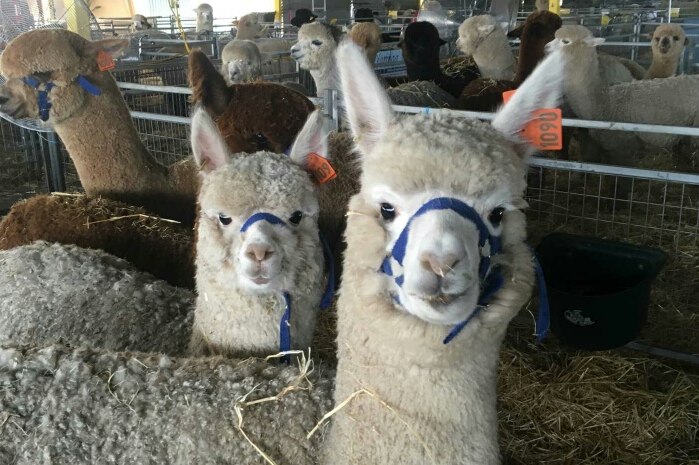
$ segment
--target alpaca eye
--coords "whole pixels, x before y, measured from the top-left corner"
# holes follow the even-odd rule
[[[561,39],[561,42],[565,45],[570,44],[571,41],[568,39]]]
[[[658,37],[655,37],[654,39],[657,43],[660,39]]]
[[[392,205],[388,203],[381,203],[381,214],[382,218],[386,221],[392,221],[395,217],[396,212],[395,211],[395,207]]]
[[[292,214],[289,218],[289,222],[295,225],[301,224],[300,223],[303,218],[303,212],[299,211],[296,211],[292,213]]]
[[[225,226],[231,224],[232,220],[232,218],[223,214],[219,214],[218,217],[221,224]]]
[[[500,225],[501,221],[502,221],[505,210],[503,207],[498,207],[491,211],[489,215],[488,219],[491,224],[496,227]]]
[[[257,145],[259,149],[263,149],[267,147],[269,142],[268,138],[262,133],[256,133],[254,136],[255,142]]]
[[[316,39],[311,42],[313,45],[318,46],[322,45],[322,41]]]

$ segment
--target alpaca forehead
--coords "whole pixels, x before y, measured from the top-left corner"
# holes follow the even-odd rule
[[[232,215],[243,215],[255,210],[284,211],[297,209],[303,206],[310,208],[317,204],[314,194],[314,188],[307,174],[283,155],[266,152],[258,152],[254,154],[241,154],[233,155],[227,165],[206,177],[201,187],[200,202],[203,207],[223,210]]]
[[[311,40],[317,38],[323,38],[334,41],[332,35],[326,26],[320,23],[314,23],[316,22],[304,24],[299,30],[298,33],[298,40]]]
[[[77,34],[61,29],[47,29],[26,32],[9,43],[1,57],[1,67],[3,75],[8,78],[20,78],[34,73],[61,70],[78,65],[81,58],[78,51],[83,49],[88,42]]]
[[[412,192],[416,190],[445,190],[462,195],[479,195],[496,190],[504,183],[508,185],[512,195],[520,195],[524,188],[525,164],[515,151],[512,144],[488,124],[473,120],[444,121],[442,126],[432,119],[432,124],[426,123],[424,118],[405,119],[403,127],[400,122],[393,125],[371,154],[364,159],[362,184],[370,186],[387,185],[398,192]]]

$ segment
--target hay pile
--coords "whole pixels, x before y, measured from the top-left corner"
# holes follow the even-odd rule
[[[699,445],[696,440],[699,429],[699,370],[685,372],[662,363],[656,359],[628,353],[606,352],[566,352],[551,337],[542,347],[532,344],[529,330],[515,328],[511,330],[501,356],[498,394],[501,443],[503,451],[512,465],[552,464],[599,465],[620,464],[682,464],[699,463]]]
[[[462,56],[455,56],[457,57],[452,57],[447,60],[441,66],[442,72],[446,75],[452,77],[472,72],[472,70],[477,69],[477,65],[472,57]]]
[[[444,108],[453,107],[455,99],[452,95],[442,89],[432,81],[415,81],[402,84],[396,87],[388,88],[387,91],[389,98],[394,105],[399,105],[436,108]]]

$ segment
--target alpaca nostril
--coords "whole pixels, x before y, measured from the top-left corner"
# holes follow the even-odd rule
[[[2,105],[8,102],[9,101],[9,97],[0,96],[0,105]]]
[[[446,274],[453,270],[460,258],[453,254],[448,254],[441,256],[429,252],[423,254],[421,258],[421,265],[427,270],[441,277],[445,277]]]
[[[247,248],[245,253],[247,257],[258,262],[262,262],[269,259],[269,258],[274,252],[271,246],[266,244],[250,244]]]

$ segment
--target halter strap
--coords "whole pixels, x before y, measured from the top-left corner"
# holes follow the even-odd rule
[[[335,279],[334,270],[334,260],[329,246],[321,234],[318,235],[323,249],[323,253],[328,269],[328,274],[326,288],[320,302],[320,308],[324,310],[331,305],[334,293],[334,283]],[[283,297],[285,305],[285,309],[280,322],[280,352],[286,352],[291,350],[290,320],[292,308],[292,301],[291,296],[288,291],[283,291]],[[289,226],[286,222],[274,214],[267,212],[256,212],[247,219],[240,228],[240,233],[245,232],[255,223],[261,221],[265,221],[273,225]],[[291,358],[287,355],[280,360],[289,364]]]
[[[21,79],[25,84],[37,90],[38,94],[37,98],[37,102],[39,110],[39,114],[41,121],[48,121],[52,104],[48,97],[48,93],[54,88],[58,86],[50,81],[44,83],[44,90],[41,89],[42,82],[33,76],[26,76]],[[75,79],[79,86],[92,95],[98,96],[102,93],[101,89],[92,83],[84,76],[79,74]]]
[[[479,232],[478,244],[480,253],[479,270],[479,275],[481,290],[476,306],[466,319],[453,327],[443,341],[445,345],[454,339],[470,321],[487,305],[504,283],[500,266],[491,266],[491,258],[501,252],[501,243],[499,235],[492,234],[479,214],[469,205],[459,199],[447,197],[438,197],[428,201],[419,208],[410,218],[398,237],[388,256],[383,260],[380,271],[393,278],[397,286],[401,289],[404,282],[404,275],[397,272],[398,267],[402,268],[411,226],[416,217],[421,216],[430,211],[439,210],[450,210],[474,224]],[[402,305],[399,295],[394,295],[393,299],[397,304]],[[392,262],[396,265],[396,271]]]

